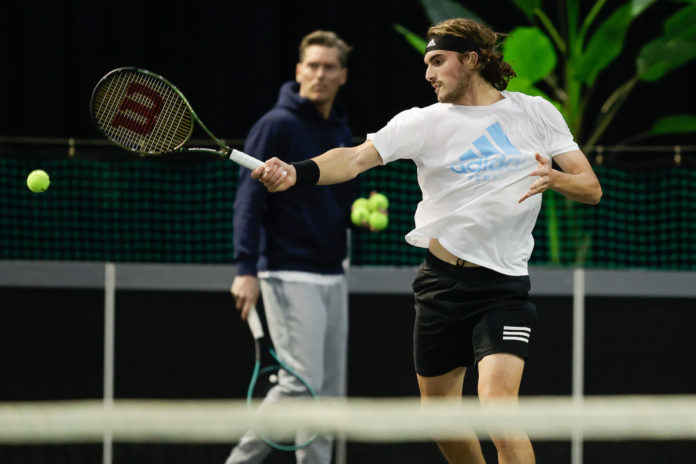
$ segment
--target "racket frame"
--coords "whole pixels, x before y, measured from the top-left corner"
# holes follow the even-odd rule
[[[135,152],[144,156],[178,152],[188,152],[213,153],[219,156],[227,156],[231,160],[251,170],[263,165],[262,161],[238,150],[230,148],[221,140],[214,135],[201,120],[184,94],[172,83],[162,76],[142,68],[132,67],[120,67],[109,72],[101,78],[93,90],[90,102],[90,114],[95,127],[108,139],[116,145],[128,151]],[[143,74],[159,81],[170,87],[185,104],[193,122],[197,123],[210,138],[218,145],[219,149],[203,148],[189,148],[183,146],[191,139],[194,129],[194,124],[191,124],[188,134],[181,143],[171,150],[163,151],[142,151],[125,145],[110,137],[101,127],[96,118],[94,108],[95,100],[104,80],[112,79],[115,74],[127,72]]]
[[[313,388],[298,374],[289,366],[280,359],[272,348],[264,346],[265,333],[255,306],[252,306],[247,317],[247,322],[254,338],[255,346],[255,362],[251,380],[247,392],[247,404],[250,409],[253,408],[253,391],[260,374],[272,371],[286,370],[291,375],[298,379],[305,387],[313,399],[319,403],[319,399]],[[275,449],[283,451],[295,451],[309,446],[318,436],[320,432],[314,432],[309,438],[302,443],[291,445],[285,445],[269,439],[260,434],[258,435],[266,444]],[[276,364],[272,366],[267,366],[261,369],[262,352],[265,347]]]

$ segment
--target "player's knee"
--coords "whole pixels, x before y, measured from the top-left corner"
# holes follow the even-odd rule
[[[478,387],[478,395],[482,403],[486,404],[497,400],[504,401],[513,401],[517,399],[518,395],[518,389],[516,385],[508,385],[504,383],[480,383]]]
[[[533,450],[529,439],[524,433],[518,433],[520,434],[503,437],[492,437],[493,444],[495,446],[499,456],[506,462],[525,463],[533,463],[535,462]]]
[[[492,437],[492,441],[497,451],[500,455],[505,456],[512,454],[520,445],[519,441],[509,437]]]

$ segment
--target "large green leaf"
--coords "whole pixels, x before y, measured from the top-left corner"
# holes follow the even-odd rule
[[[664,36],[668,38],[689,36],[696,27],[696,3],[694,3],[681,9],[678,11],[665,21],[664,26]]]
[[[530,90],[534,87],[533,82],[528,78],[518,76],[510,80],[506,89],[509,91],[520,92],[524,93],[529,94]]]
[[[664,35],[646,44],[639,53],[636,63],[639,77],[645,81],[656,81],[668,73],[696,57],[696,3],[682,8],[664,22]]]
[[[692,132],[696,132],[696,116],[690,115],[673,115],[662,118],[656,122],[652,129],[652,134],[670,134]]]
[[[648,6],[655,2],[655,0],[632,0],[631,3],[632,4],[631,9],[631,14],[634,18],[641,14]]]
[[[432,24],[435,24],[447,19],[458,17],[471,19],[482,24],[487,24],[481,18],[460,4],[451,0],[420,0]]]
[[[410,31],[404,27],[398,24],[394,24],[394,29],[404,36],[407,42],[416,49],[419,53],[424,54],[426,46],[426,41],[420,36]]]
[[[643,11],[653,1],[644,1],[642,2],[630,2],[620,7],[601,24],[590,39],[582,57],[577,61],[578,65],[575,71],[575,78],[589,85],[593,83],[599,73],[609,65],[622,52],[626,32],[633,19]]]
[[[503,48],[504,60],[511,64],[519,78],[524,78],[529,80],[532,84],[542,79],[550,73],[556,67],[557,59],[556,53],[550,40],[539,28],[533,27],[518,27],[512,31],[503,44]]]
[[[659,38],[648,43],[642,48],[636,61],[636,66],[638,71],[638,75],[641,80],[651,82],[658,80],[671,71],[696,58],[696,40],[692,40],[680,38],[664,39],[666,38]]]

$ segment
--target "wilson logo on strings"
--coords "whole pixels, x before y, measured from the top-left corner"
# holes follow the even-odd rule
[[[163,99],[156,91],[146,86],[136,82],[131,82],[126,89],[127,95],[122,101],[119,107],[119,112],[116,114],[111,122],[111,126],[116,127],[123,127],[141,135],[147,135],[152,132],[157,118],[163,107]],[[150,107],[131,98],[130,95],[138,94],[146,98],[150,103]],[[143,118],[143,122],[135,120],[128,112]]]
[[[473,149],[468,150],[457,159],[462,162],[448,167],[453,171],[460,174],[467,174],[469,179],[478,182],[491,181],[498,177],[502,172],[514,169],[522,163],[522,158],[514,155],[522,155],[521,151],[514,145],[503,131],[498,122],[486,128],[486,133],[478,138],[473,143]]]

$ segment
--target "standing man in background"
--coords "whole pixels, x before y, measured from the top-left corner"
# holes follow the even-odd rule
[[[329,185],[350,180],[368,169],[399,159],[411,159],[418,167],[418,180],[423,196],[415,215],[415,229],[406,236],[407,243],[429,249],[413,285],[415,301],[414,353],[416,373],[423,401],[441,397],[460,398],[467,368],[478,369],[478,396],[484,408],[501,401],[516,403],[537,315],[535,306],[529,300],[530,283],[527,266],[533,247],[532,231],[541,207],[541,194],[550,188],[577,202],[597,204],[603,191],[585,155],[579,148],[559,111],[545,99],[504,90],[515,72],[496,49],[499,35],[481,24],[464,18],[454,18],[430,27],[425,53],[426,79],[434,89],[438,102],[425,108],[413,108],[396,115],[383,129],[368,135],[366,142],[356,147],[333,149],[316,158],[290,164],[272,158],[251,173],[273,192],[310,185]],[[531,443],[523,431],[492,437],[500,464],[534,464],[535,458]],[[462,431],[462,439],[437,442],[450,463],[485,464],[478,438]],[[552,160],[558,164],[560,170],[552,168]]]
[[[244,320],[261,293],[270,335],[279,357],[307,381],[319,396],[343,396],[345,391],[348,321],[347,284],[342,263],[347,254],[347,229],[350,224],[350,207],[357,194],[356,181],[325,187],[306,186],[278,195],[270,195],[262,184],[251,178],[248,170],[242,168],[234,209],[234,244],[237,272],[231,290]],[[251,128],[244,151],[264,161],[273,155],[289,163],[318,155],[330,149],[351,144],[352,137],[343,108],[335,102],[336,95],[347,78],[347,61],[350,47],[333,32],[317,30],[304,37],[301,41],[295,79],[282,85],[277,104]],[[263,461],[272,449],[251,430],[240,441],[227,460],[227,464],[258,463]],[[326,464],[332,460],[332,438],[320,435],[310,446],[296,451],[297,463]],[[280,375],[279,383],[265,397],[264,404],[281,400],[293,394],[292,380]]]

